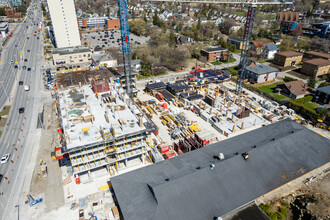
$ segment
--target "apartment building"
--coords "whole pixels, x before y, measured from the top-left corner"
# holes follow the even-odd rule
[[[229,38],[228,37],[227,42],[228,47],[231,47],[233,45],[235,46],[237,50],[242,50],[244,45],[244,44],[244,40],[239,38]],[[249,44],[247,43],[245,43],[245,44]]]
[[[90,48],[88,47],[80,46],[76,46],[78,47],[55,48],[52,52],[53,58],[53,62],[56,67],[69,67],[74,68],[81,67],[81,65],[87,64],[91,64],[92,60],[91,58],[92,52]]]
[[[215,47],[217,48],[213,48],[205,49],[201,50],[201,55],[206,57],[208,62],[213,62],[219,60],[219,61],[223,61],[227,59],[228,57],[228,50],[224,48],[220,47]]]
[[[329,73],[330,69],[330,61],[325,59],[319,58],[315,59],[314,59],[303,62],[303,66],[302,67],[301,72],[307,75],[311,75],[315,73],[316,73],[316,76],[323,75]]]
[[[81,44],[80,36],[78,28],[76,13],[73,0],[47,0],[49,10],[54,31],[55,35],[56,45],[58,48],[69,47],[80,46]]]
[[[288,66],[293,66],[297,64],[300,64],[302,60],[303,56],[303,54],[298,52],[290,51],[286,51],[284,52],[276,53],[274,57],[274,63],[277,65],[285,67]]]

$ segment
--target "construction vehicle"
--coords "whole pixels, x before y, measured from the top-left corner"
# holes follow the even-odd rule
[[[29,206],[31,207],[37,204],[42,202],[43,201],[42,198],[37,199],[35,200],[31,195],[27,195],[28,199]]]

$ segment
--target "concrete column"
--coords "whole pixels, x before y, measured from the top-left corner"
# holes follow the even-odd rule
[[[242,122],[241,127],[242,130],[244,127],[244,122]]]
[[[233,125],[232,132],[235,132],[235,125]]]

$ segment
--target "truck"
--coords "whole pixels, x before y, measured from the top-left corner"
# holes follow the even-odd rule
[[[24,88],[25,91],[29,91],[30,90],[30,86],[29,85],[25,85]]]

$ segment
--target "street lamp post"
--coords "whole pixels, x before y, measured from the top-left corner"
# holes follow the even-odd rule
[[[19,205],[14,206],[18,208],[18,220],[19,220]]]

